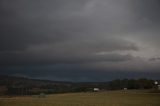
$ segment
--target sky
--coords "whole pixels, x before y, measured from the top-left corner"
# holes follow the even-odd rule
[[[0,75],[7,75],[20,76],[32,78],[45,79],[63,81],[106,81],[120,78],[149,78],[156,79],[160,78],[160,4],[160,0],[0,0]]]

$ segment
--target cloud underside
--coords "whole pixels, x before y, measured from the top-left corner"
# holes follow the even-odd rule
[[[160,2],[157,0],[152,1],[150,0],[106,0],[60,0],[62,1],[56,0],[52,1],[48,0],[43,1],[43,0],[36,1],[28,0],[18,0],[12,1],[0,0],[0,10],[1,14],[0,19],[0,65],[1,69],[12,67],[30,67],[30,69],[36,66],[50,66],[63,67],[63,65],[68,65],[76,70],[81,69],[79,72],[86,73],[81,70],[108,70],[112,71],[116,70],[125,71],[142,71],[140,72],[150,71],[159,72],[160,66],[159,68],[160,45],[159,41],[160,37],[160,16],[159,12],[160,8]],[[56,70],[55,68],[51,68],[51,70]]]

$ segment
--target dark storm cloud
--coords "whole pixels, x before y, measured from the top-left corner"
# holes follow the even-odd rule
[[[86,54],[84,55],[76,54],[72,55],[72,54],[64,56],[64,55],[51,55],[46,56],[46,54],[38,55],[38,56],[35,54],[22,54],[14,53],[8,54],[6,53],[0,57],[1,59],[1,63],[0,65],[3,66],[11,65],[11,66],[15,65],[19,66],[20,65],[36,65],[40,64],[44,65],[51,64],[75,64],[80,63],[97,62],[101,62],[105,61],[112,62],[118,62],[132,60],[134,58],[133,56],[128,54],[128,55],[113,54],[99,55]]]
[[[78,81],[82,82],[91,81],[96,81],[94,82],[101,81],[107,81],[115,79],[128,78],[150,78],[155,79],[155,80],[159,78],[159,72],[150,72],[126,71],[112,70],[111,72],[110,70],[106,71],[98,70],[100,71],[94,70],[82,69],[84,68],[80,67],[75,65],[74,66],[66,65],[61,65],[61,67],[57,66],[51,66],[43,67],[41,66],[29,68],[22,67],[16,68],[12,67],[11,69],[13,70],[10,70],[10,68],[6,69],[2,71],[5,74],[9,74],[15,76],[27,77],[34,78],[51,80],[62,81],[74,81],[74,82]],[[28,71],[29,70],[31,71]]]
[[[153,57],[155,58],[150,58],[149,61],[160,61],[160,57]]]
[[[114,71],[114,70],[133,71],[149,71],[153,69],[157,72],[159,68],[159,61],[152,62],[147,60],[158,60],[153,57],[159,57],[160,53],[159,43],[160,25],[160,4],[159,0],[44,0],[13,0],[15,1],[7,0],[1,0],[0,3],[0,66],[2,71],[9,67],[19,67],[23,66],[29,68],[23,72],[17,72],[12,68],[7,70],[9,74],[13,70],[13,73],[24,75],[30,72],[29,76],[34,75],[34,71],[27,71],[32,69],[37,71],[41,69],[34,69],[31,67],[42,65],[46,66],[51,65],[58,67],[64,67],[63,64],[70,65],[70,67],[75,67],[74,70],[78,70],[80,67],[84,67],[77,72],[80,73],[85,73],[85,70],[106,70]],[[73,73],[64,69],[60,73],[68,73],[68,75]],[[54,73],[59,72],[59,68],[48,67],[52,70],[58,70]],[[55,73],[54,77],[58,77]],[[74,65],[80,65],[77,67]],[[105,72],[99,72],[103,74]]]
[[[101,61],[121,61],[130,59],[131,56],[128,55],[112,54],[105,56],[97,56],[92,54],[98,52],[102,52],[120,50],[138,50],[138,47],[134,43],[126,41],[122,39],[119,39],[108,36],[104,39],[98,37],[103,35],[94,35],[90,29],[96,29],[90,25],[96,21],[90,17],[92,16],[86,16],[84,8],[88,8],[88,5],[92,7],[92,1],[73,1],[67,2],[49,1],[45,3],[42,1],[38,2],[26,1],[17,1],[13,2],[7,1],[2,1],[1,6],[2,4],[1,10],[3,14],[1,22],[2,23],[1,38],[1,48],[0,46],[1,54],[1,64],[23,64],[50,63],[63,62],[61,63],[74,62]],[[85,33],[86,29],[90,32]],[[87,20],[90,18],[92,20]]]
[[[47,29],[50,23],[47,19],[42,18],[41,13],[45,12],[46,11],[42,11],[41,6],[40,6],[42,2],[38,5],[35,5],[38,3],[34,2],[33,3],[30,1],[23,1],[25,0],[19,1],[1,1],[1,13],[2,11],[1,20],[1,45],[0,49],[1,51],[6,50],[23,50],[28,47],[28,45],[37,43],[41,43],[50,42],[59,38],[57,37],[50,37],[51,35],[49,34],[51,30],[52,29]],[[58,32],[53,29],[52,31],[53,33],[54,31],[53,36],[57,36],[57,34]]]

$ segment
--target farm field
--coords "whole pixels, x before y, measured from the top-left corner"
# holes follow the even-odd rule
[[[140,91],[107,91],[109,92],[104,92],[86,93],[75,93],[57,94],[49,95],[43,98],[36,96],[18,97],[10,97],[12,98],[4,97],[0,97],[0,106],[160,106],[160,94],[156,93],[148,93]]]

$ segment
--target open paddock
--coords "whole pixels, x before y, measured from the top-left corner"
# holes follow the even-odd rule
[[[84,93],[75,93],[57,94],[47,95],[46,97],[42,98],[41,98],[37,96],[33,96],[17,97],[10,97],[12,98],[4,97],[0,97],[0,106],[160,106],[160,94],[158,93],[149,93],[142,91],[110,91],[106,92],[102,92]]]

